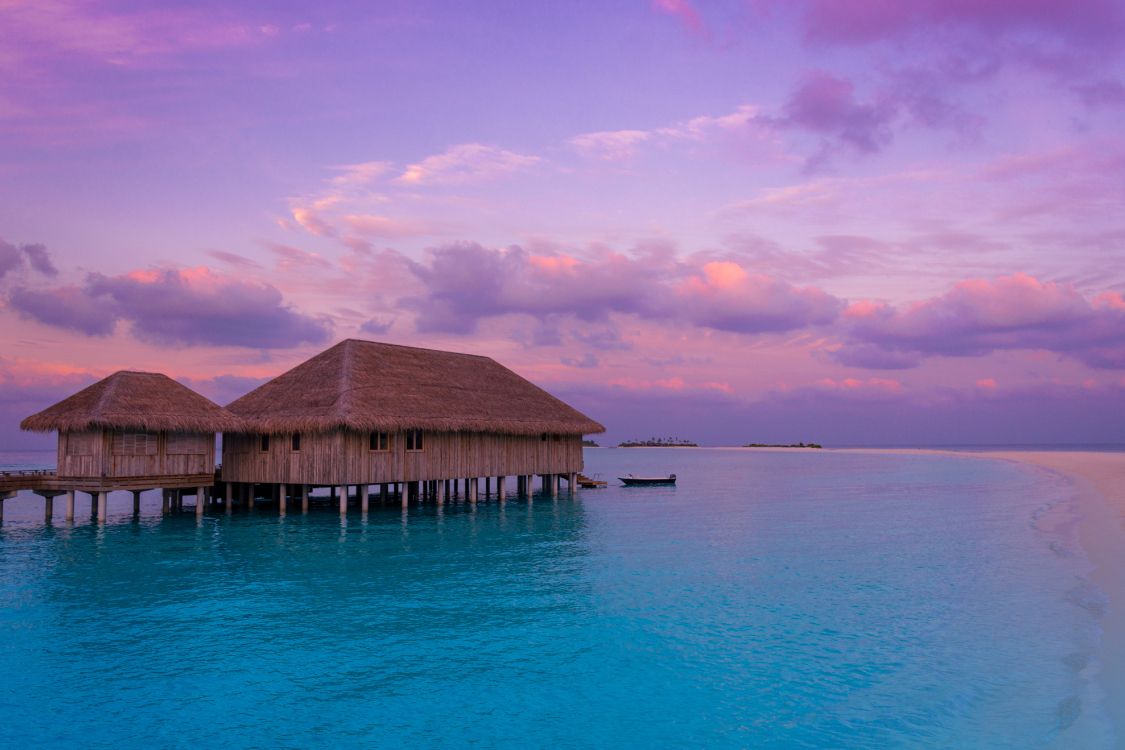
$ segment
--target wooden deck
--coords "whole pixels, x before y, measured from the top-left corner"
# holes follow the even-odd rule
[[[156,488],[174,489],[185,488],[210,487],[215,483],[215,476],[211,474],[196,474],[95,478],[60,478],[54,470],[0,471],[0,495],[23,490],[64,492],[68,491],[93,492],[106,492],[120,490],[144,490]]]

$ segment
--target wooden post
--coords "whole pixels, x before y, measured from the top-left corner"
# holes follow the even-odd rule
[[[365,483],[360,485],[359,489],[361,506],[361,512],[366,514],[369,510],[369,485]]]
[[[497,479],[497,494],[499,499],[503,501],[505,494],[505,488],[506,478],[503,476],[499,476]]]
[[[550,497],[557,497],[559,493],[559,474],[549,474],[547,477],[549,488]]]
[[[485,478],[485,497],[487,498],[491,493],[491,476]]]
[[[288,489],[286,483],[279,484],[279,515],[285,515],[287,508]]]
[[[469,484],[468,490],[470,498],[470,502],[476,503],[478,499],[479,489],[479,478],[474,477],[467,480]]]
[[[347,512],[348,492],[348,486],[343,484],[340,488],[339,501],[339,511],[342,516],[346,516]]]
[[[577,488],[577,474],[573,472],[568,474],[568,490],[571,495],[573,495]]]
[[[400,494],[401,500],[401,505],[404,510],[408,508],[409,502],[409,483],[404,483],[402,490]]]
[[[74,521],[74,500],[75,494],[74,490],[68,490],[66,493],[66,521]]]
[[[202,517],[204,513],[206,492],[204,487],[196,487],[196,517]]]
[[[141,490],[133,490],[133,512],[134,516],[139,516],[140,512],[140,499],[142,492]]]
[[[90,492],[91,508],[91,517],[96,516],[97,510],[97,493],[93,492]]]
[[[389,488],[387,483],[382,483],[380,492],[381,496],[381,501],[384,505],[388,501],[389,497]]]
[[[108,492],[102,491],[97,493],[97,518],[100,523],[104,523],[107,516],[107,498]]]
[[[253,510],[255,503],[255,484],[252,482],[246,484],[246,493],[247,507],[249,510]]]
[[[302,514],[307,514],[309,509],[309,486],[306,484],[302,484],[301,496]]]
[[[53,496],[49,495],[44,495],[45,505],[44,511],[45,517],[45,522],[49,524],[51,522],[53,515]]]
[[[440,480],[436,482],[435,500],[439,506],[443,505],[445,498],[445,482]]]
[[[225,512],[228,516],[232,514],[233,498],[233,484],[230,482],[225,482]]]
[[[166,487],[161,489],[162,497],[162,514],[167,515],[169,511],[170,501],[169,491]]]

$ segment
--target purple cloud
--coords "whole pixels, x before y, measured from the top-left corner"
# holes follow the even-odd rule
[[[39,243],[25,244],[17,246],[0,239],[0,279],[8,273],[22,268],[25,258],[33,270],[45,276],[54,277],[58,272],[52,261],[45,245]]]
[[[915,358],[934,355],[953,356],[976,356],[999,350],[1046,350],[1069,356],[1097,368],[1125,368],[1125,298],[1110,291],[1089,300],[1072,287],[1054,282],[1044,283],[1022,273],[992,281],[974,280],[960,282],[944,295],[901,308],[866,302],[854,303],[844,315],[851,342],[834,355],[839,362],[867,367],[880,367],[880,354],[885,353],[884,367],[906,367]]]
[[[0,278],[2,278],[8,273],[21,267],[23,262],[23,258],[18,248],[0,239]]]
[[[814,71],[805,76],[784,107],[784,115],[780,123],[805,129],[843,142],[864,153],[876,152],[889,143],[892,137],[890,125],[895,113],[894,108],[884,103],[860,103],[855,96],[854,84],[824,71]]]
[[[91,296],[86,288],[72,285],[50,289],[31,289],[20,287],[12,290],[8,298],[8,304],[22,316],[44,324],[76,331],[90,336],[106,336],[112,334],[120,315],[115,305],[105,303]]]
[[[203,268],[139,271],[113,277],[91,273],[83,285],[44,290],[16,289],[9,297],[9,304],[23,315],[43,323],[92,335],[109,335],[119,320],[127,321],[137,339],[165,345],[223,345],[265,348],[286,348],[305,343],[320,344],[330,339],[331,326],[326,320],[302,314],[285,305],[280,292],[274,286],[232,279]]]
[[[648,321],[680,323],[718,330],[751,333],[788,331],[831,322],[842,308],[842,303],[819,289],[795,287],[777,279],[749,273],[736,261],[697,258],[682,262],[656,248],[643,248],[631,254],[606,253],[590,260],[562,254],[535,255],[517,246],[496,251],[470,242],[431,249],[427,263],[411,262],[411,269],[421,282],[426,295],[405,300],[405,304],[416,311],[419,331],[470,334],[483,319],[513,314],[532,315],[554,333],[548,340],[559,341],[555,317],[572,316],[588,323],[602,323],[615,313],[634,315]],[[616,332],[607,339],[592,334],[589,345],[599,347],[620,347]]]

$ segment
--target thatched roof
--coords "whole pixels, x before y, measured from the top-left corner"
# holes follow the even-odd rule
[[[163,374],[125,371],[115,373],[48,408],[23,420],[21,429],[40,432],[84,430],[98,428],[143,430],[148,431],[207,432],[236,431],[242,427],[241,421],[216,404]]]
[[[482,432],[526,435],[544,433],[577,435],[604,432],[604,427],[488,357],[357,340],[345,340],[229,404],[226,408],[259,432],[279,433],[324,431],[344,427],[361,431],[417,429]]]

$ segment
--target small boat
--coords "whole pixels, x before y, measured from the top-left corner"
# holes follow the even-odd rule
[[[627,486],[645,486],[668,485],[675,485],[677,476],[675,474],[671,474],[665,477],[638,477],[630,474],[623,477],[619,477],[619,480]]]
[[[603,488],[607,487],[607,482],[596,478],[591,478],[579,473],[576,479],[577,479],[577,483],[580,488],[592,489]]]

